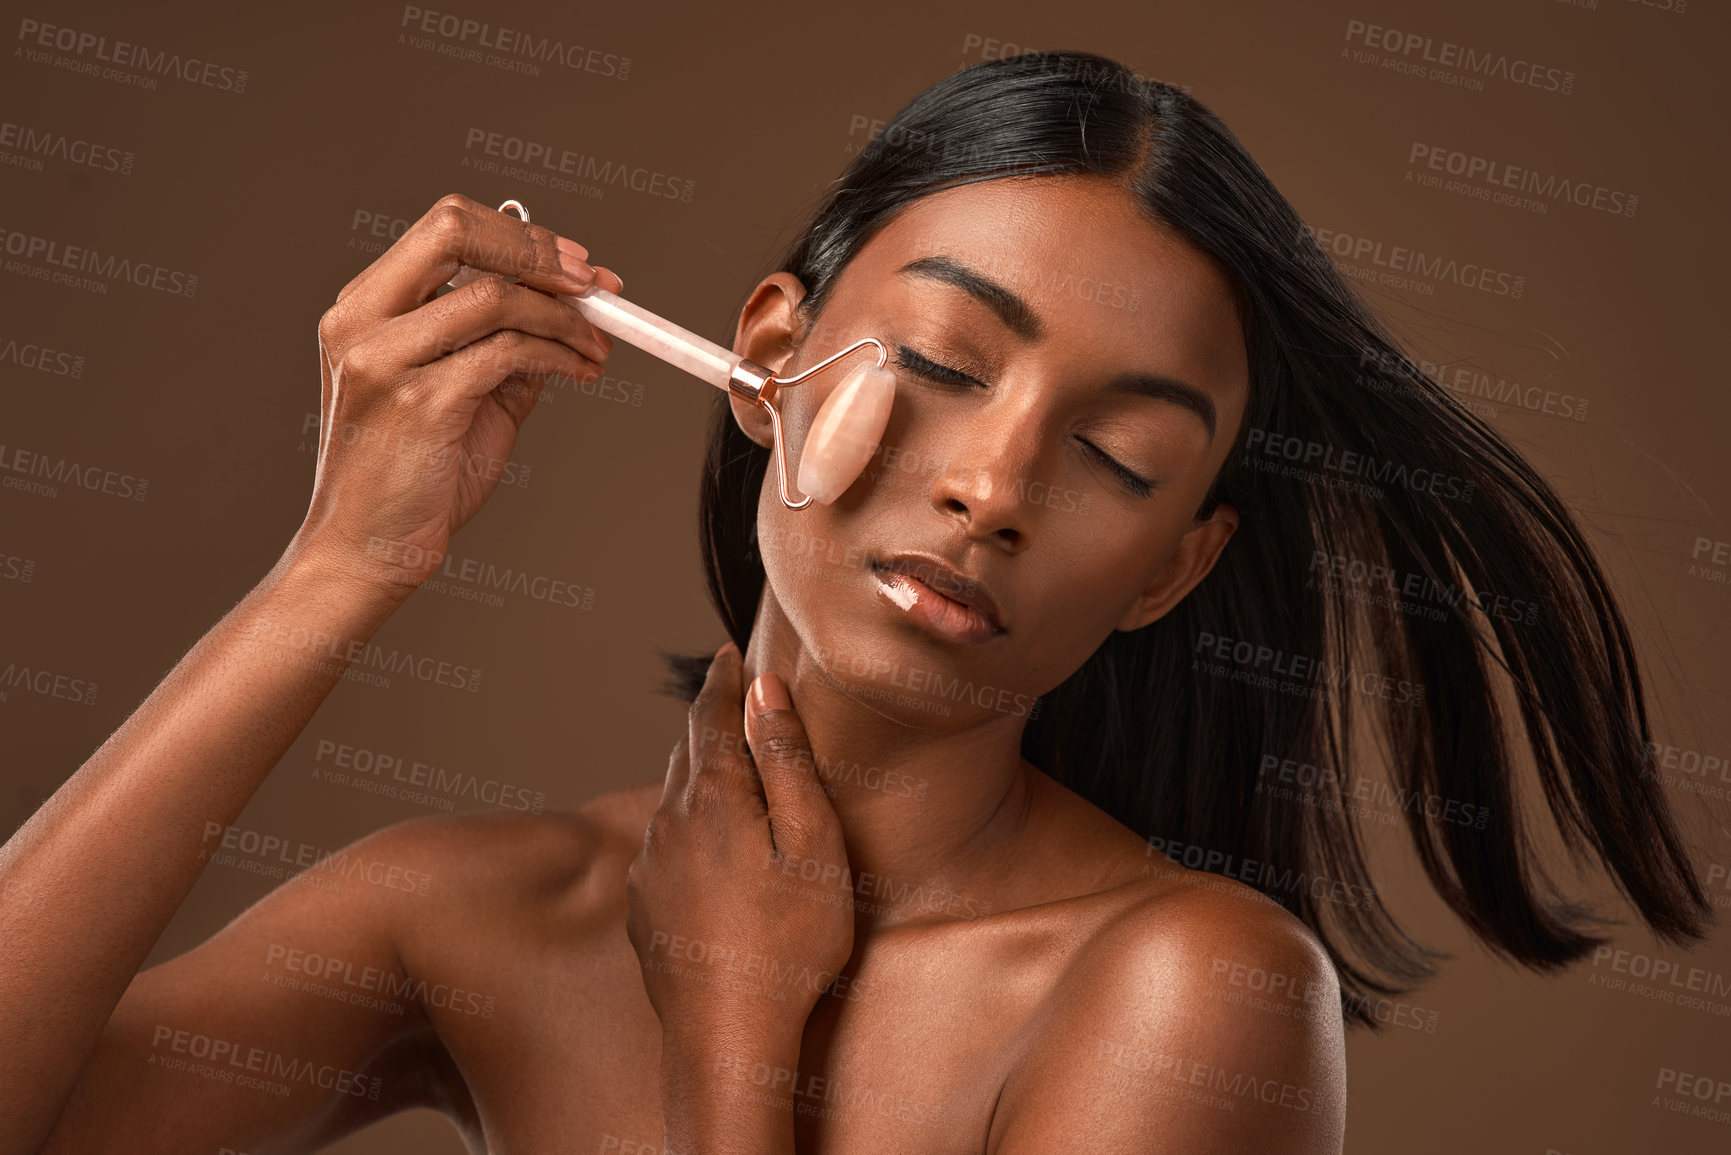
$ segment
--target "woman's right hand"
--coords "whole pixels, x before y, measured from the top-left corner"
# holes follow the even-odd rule
[[[551,375],[586,382],[599,374],[613,342],[555,294],[576,294],[596,282],[618,293],[621,279],[605,268],[591,268],[583,246],[456,193],[442,198],[383,254],[343,289],[318,323],[322,378],[320,441],[311,506],[291,549],[404,598],[438,569],[451,535],[478,510],[505,474],[519,428]],[[453,291],[437,295],[462,265],[484,273]]]

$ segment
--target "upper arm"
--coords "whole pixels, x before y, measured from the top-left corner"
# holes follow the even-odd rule
[[[994,1155],[1023,1155],[1065,1148],[1099,1152],[1222,1153],[1257,1152],[1263,1155],[1339,1155],[1344,1137],[1345,1091],[1344,1033],[1336,974],[1324,950],[1297,919],[1273,904],[1198,891],[1143,906],[1103,931],[1081,951],[1018,1067],[1008,1079],[998,1108],[1000,1141],[990,1147]]]
[[[435,882],[436,830],[417,820],[380,830],[285,882],[200,946],[135,976],[107,1024],[44,1150],[141,1152],[311,1150],[383,1114],[428,1100],[435,1092],[425,1081],[397,1077],[437,1061],[438,1040],[413,996],[396,949],[396,931],[415,904],[439,901],[422,890],[422,875]]]

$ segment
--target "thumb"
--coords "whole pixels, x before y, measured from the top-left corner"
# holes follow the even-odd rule
[[[839,822],[818,780],[814,757],[804,727],[793,708],[784,682],[778,675],[766,672],[755,679],[747,695],[744,710],[748,747],[762,782],[771,824],[772,839],[778,852],[812,858],[814,850],[829,849],[830,840],[839,838]]]

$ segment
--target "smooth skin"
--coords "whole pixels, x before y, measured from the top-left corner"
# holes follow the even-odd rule
[[[546,376],[596,373],[611,344],[555,295],[619,281],[571,243],[462,197],[446,197],[341,294],[321,325],[325,432],[309,517],[281,561],[0,852],[0,1086],[0,1151],[306,1151],[409,1105],[445,1110],[475,1151],[762,1152],[1333,1152],[1343,1145],[1346,1071],[1336,976],[1308,928],[1248,887],[1187,870],[1019,757],[1019,700],[1051,690],[1111,633],[1153,622],[1203,579],[1238,523],[1230,508],[1193,518],[1236,433],[1248,391],[1242,332],[1227,279],[1206,259],[1142,216],[1124,189],[1093,177],[985,181],[921,198],[879,232],[844,271],[815,326],[796,313],[804,288],[786,273],[764,279],[741,314],[735,351],[790,371],[870,334],[968,372],[972,385],[899,368],[897,405],[879,462],[833,505],[786,511],[767,483],[758,532],[769,581],[747,654],[723,647],[661,781],[610,793],[568,814],[469,814],[403,821],[361,840],[349,854],[429,876],[427,895],[356,882],[284,884],[194,951],[136,972],[202,868],[205,822],[231,823],[335,683],[343,665],[285,643],[288,625],[347,642],[367,639],[423,579],[490,490],[476,461],[505,460]],[[935,553],[987,583],[1006,630],[963,646],[927,634],[878,591],[867,558],[909,548]],[[343,964],[327,982],[415,992],[383,1010],[262,981],[290,949]],[[1041,322],[1033,338],[958,286],[896,270],[941,253],[1015,292]],[[1212,436],[1188,408],[1106,388],[1126,370],[1179,378],[1207,395],[1218,415]],[[215,1070],[299,1072],[283,1096],[164,1064],[227,1043]],[[795,436],[833,383],[785,394]],[[460,262],[500,273],[433,300]],[[974,697],[932,689],[966,682],[1006,692]],[[735,404],[747,433],[765,438],[762,414]],[[1303,998],[1259,998],[1270,976]],[[346,421],[376,436],[333,437]]]

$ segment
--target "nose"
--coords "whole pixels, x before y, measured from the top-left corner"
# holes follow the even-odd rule
[[[1037,423],[1033,414],[1000,413],[991,417],[976,413],[966,444],[957,444],[955,453],[935,476],[929,492],[930,505],[939,515],[957,521],[970,538],[991,542],[1013,553],[1026,549],[1030,541],[1032,512],[1022,499],[1028,477],[1039,456]]]

